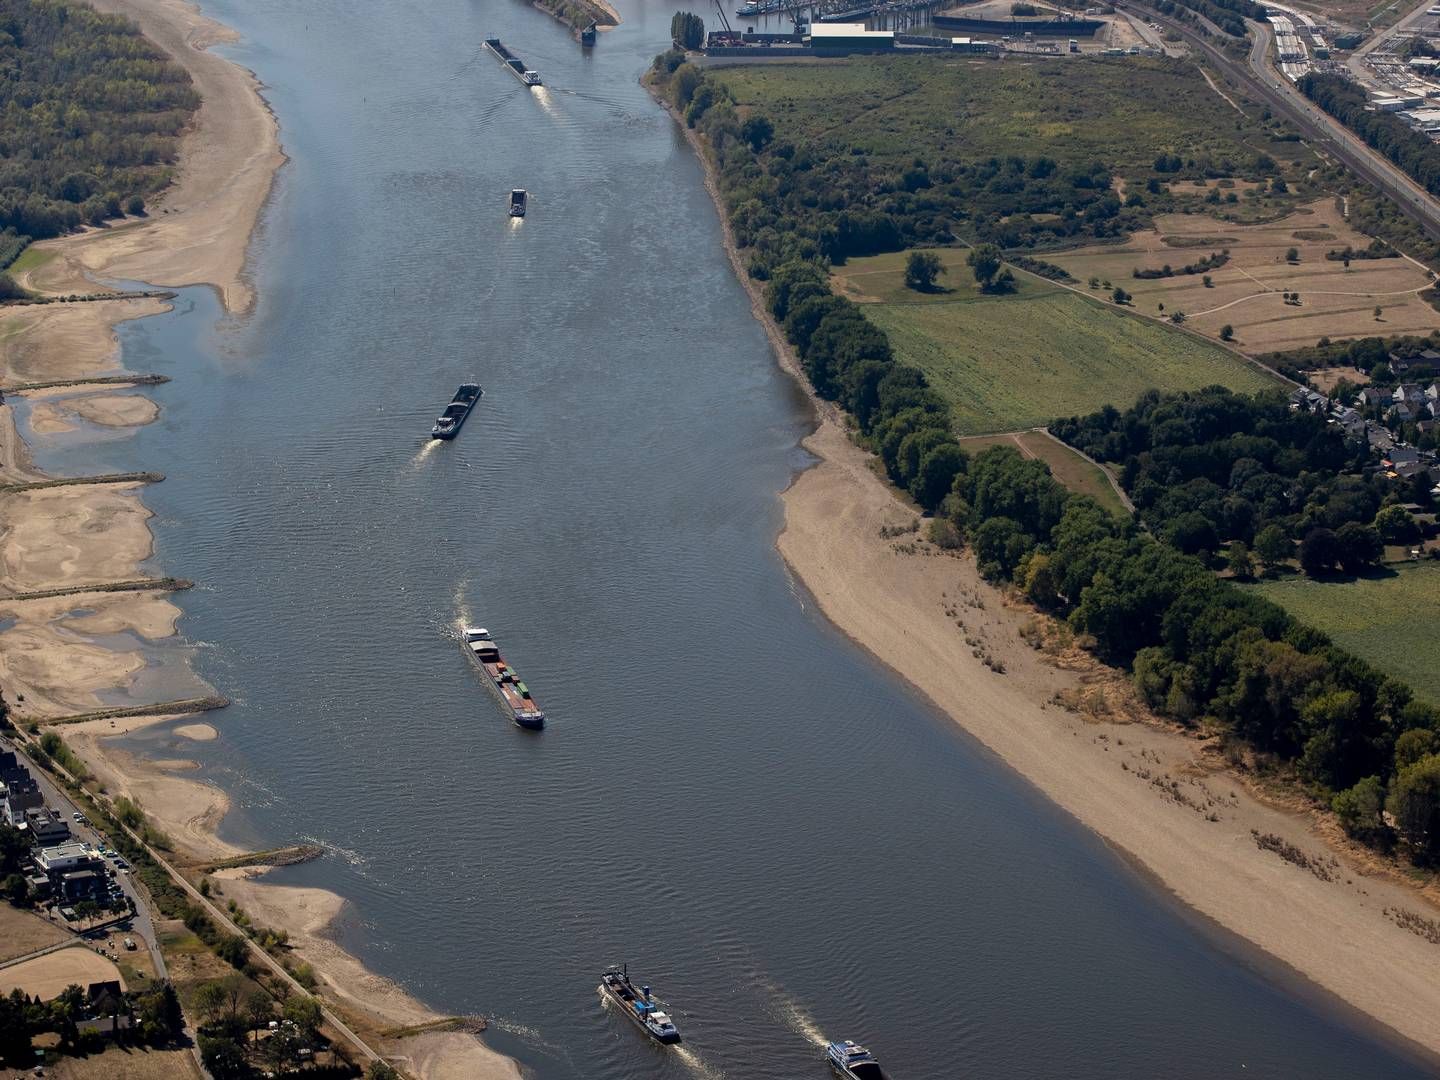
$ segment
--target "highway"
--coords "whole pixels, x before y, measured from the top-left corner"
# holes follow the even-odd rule
[[[1190,26],[1143,9],[1134,9],[1122,4],[1117,8],[1149,18],[1178,34],[1224,76],[1297,128],[1312,144],[1331,153],[1358,176],[1392,199],[1406,216],[1417,222],[1432,239],[1440,240],[1440,203],[1391,163],[1368,146],[1353,133],[1309,101],[1275,69],[1270,59],[1271,32],[1268,25],[1246,20],[1254,39],[1247,63],[1239,63]]]

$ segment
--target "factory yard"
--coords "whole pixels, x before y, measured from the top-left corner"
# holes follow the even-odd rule
[[[1252,353],[1314,345],[1322,336],[1336,340],[1377,335],[1426,334],[1440,326],[1440,313],[1419,295],[1432,284],[1429,272],[1408,258],[1352,259],[1348,265],[1325,257],[1331,251],[1368,248],[1372,239],[1347,226],[1332,199],[1311,203],[1276,222],[1245,226],[1202,215],[1169,214],[1156,218],[1155,228],[1134,234],[1124,246],[1100,245],[1045,256],[1071,273],[1083,287],[1094,277],[1132,293],[1134,310],[1156,316],[1184,312],[1186,326],[1218,339],[1224,326],[1232,326],[1235,346]],[[1180,268],[1229,249],[1228,262],[1202,273],[1182,274]],[[1133,270],[1158,270],[1169,264],[1175,276],[1136,279]],[[1285,302],[1285,293],[1299,293],[1299,303]],[[1094,293],[1107,297],[1111,289],[1101,286]],[[1293,263],[1286,256],[1293,247],[1298,257]],[[1205,287],[1204,274],[1208,273],[1213,287]]]

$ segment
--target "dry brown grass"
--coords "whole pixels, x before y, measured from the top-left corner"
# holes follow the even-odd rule
[[[1347,246],[1365,248],[1371,239],[1349,227],[1331,200],[1320,200],[1276,222],[1244,226],[1198,214],[1174,214],[1157,217],[1154,228],[1135,234],[1122,246],[1099,245],[1047,256],[1084,283],[1094,276],[1130,291],[1135,310],[1147,314],[1186,312],[1187,326],[1217,339],[1223,325],[1233,326],[1235,344],[1250,353],[1307,346],[1326,336],[1336,340],[1376,335],[1425,334],[1440,326],[1440,313],[1417,295],[1431,283],[1427,272],[1409,259],[1353,260],[1347,270],[1341,261],[1326,260],[1325,253]],[[1133,269],[1177,268],[1228,247],[1230,262],[1210,272],[1213,288],[1205,288],[1201,274],[1152,279],[1133,279]],[[1284,303],[1285,292],[1299,292],[1299,306]],[[1298,262],[1288,262],[1285,255],[1292,246],[1299,254]],[[1383,308],[1380,321],[1373,316],[1375,306]]]
[[[66,940],[71,934],[42,917],[6,904],[0,904],[0,961],[8,960]]]
[[[1357,386],[1369,384],[1370,376],[1356,368],[1348,366],[1338,366],[1329,368],[1304,372],[1311,384],[1322,393],[1327,393],[1342,380],[1346,380]]]
[[[43,1000],[51,1000],[71,985],[85,986],[92,982],[122,979],[118,966],[87,947],[78,945],[0,969],[0,994],[8,994],[17,987],[28,995],[38,995]]]
[[[47,1066],[47,1075],[56,1080],[178,1080],[197,1079],[202,1076],[191,1053],[186,1050],[162,1050],[110,1047],[104,1053],[82,1058],[65,1058],[53,1066]]]

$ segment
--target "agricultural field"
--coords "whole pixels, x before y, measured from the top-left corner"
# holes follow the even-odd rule
[[[1078,494],[1091,496],[1117,517],[1129,517],[1129,512],[1109,481],[1104,470],[1087,460],[1070,447],[1041,431],[1024,431],[1000,435],[967,437],[960,440],[960,444],[968,453],[977,454],[994,445],[1003,445],[1015,449],[1027,458],[1038,458],[1048,465],[1053,476],[1068,489]]]
[[[1390,567],[1374,577],[1322,583],[1297,576],[1250,586],[1300,620],[1328,634],[1336,643],[1411,686],[1419,696],[1440,705],[1440,622],[1434,615],[1440,604],[1440,564],[1427,562]]]
[[[1227,351],[1160,324],[1133,316],[1049,284],[1018,295],[940,303],[868,303],[865,315],[888,334],[897,359],[923,369],[933,386],[952,402],[957,434],[972,435],[1042,426],[1058,416],[1082,414],[1109,404],[1126,407],[1147,389],[1178,390],[1221,384],[1248,393],[1276,385],[1274,380]],[[852,260],[852,270],[867,260]]]
[[[1123,245],[1096,245],[1044,256],[1084,283],[1095,277],[1132,293],[1134,309],[1152,316],[1184,311],[1187,326],[1218,339],[1223,326],[1232,326],[1234,343],[1251,354],[1314,345],[1322,336],[1336,340],[1379,335],[1426,334],[1440,326],[1440,313],[1419,295],[1432,284],[1428,271],[1408,258],[1352,259],[1349,265],[1325,258],[1328,252],[1369,247],[1372,239],[1347,226],[1332,199],[1314,201],[1275,222],[1249,225],[1219,221],[1201,213],[1157,216],[1154,228],[1136,233]],[[1223,266],[1201,273],[1181,274],[1180,268],[1226,251],[1230,254]],[[1136,279],[1133,270],[1157,270],[1171,265],[1175,276]],[[1299,304],[1285,302],[1286,293],[1299,293]],[[1111,289],[1102,284],[1094,291],[1107,296]],[[1287,256],[1292,248],[1298,257],[1293,263]]]

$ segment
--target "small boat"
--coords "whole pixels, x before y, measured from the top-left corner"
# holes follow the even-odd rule
[[[745,18],[749,18],[756,17],[761,14],[761,9],[759,3],[755,2],[749,2],[737,9],[735,13],[738,17]]]
[[[528,192],[524,189],[511,189],[509,205],[509,216],[518,218],[526,216],[528,200]]]
[[[485,38],[485,47],[497,56],[505,65],[510,72],[526,86],[534,87],[542,85],[542,80],[538,73],[525,67],[524,63],[503,44],[498,37]]]
[[[660,1007],[660,1003],[652,997],[649,986],[635,987],[628,976],[628,965],[619,969],[609,969],[603,973],[599,991],[618,1004],[629,1019],[654,1040],[662,1044],[675,1044],[681,1042],[680,1033],[668,1014]]]
[[[432,427],[432,439],[453,439],[478,400],[483,395],[483,390],[479,384],[462,384],[450,402]]]
[[[545,723],[545,715],[535,702],[527,686],[506,662],[500,653],[497,643],[492,639],[488,630],[479,627],[464,629],[464,650],[486,677],[487,682],[508,709],[515,724],[529,730],[542,730]]]
[[[580,31],[580,41],[583,47],[593,47],[596,43],[598,32],[597,24],[592,22]]]
[[[886,1076],[872,1054],[864,1047],[850,1040],[841,1042],[830,1042],[827,1048],[827,1061],[836,1074],[849,1080],[887,1080]]]

